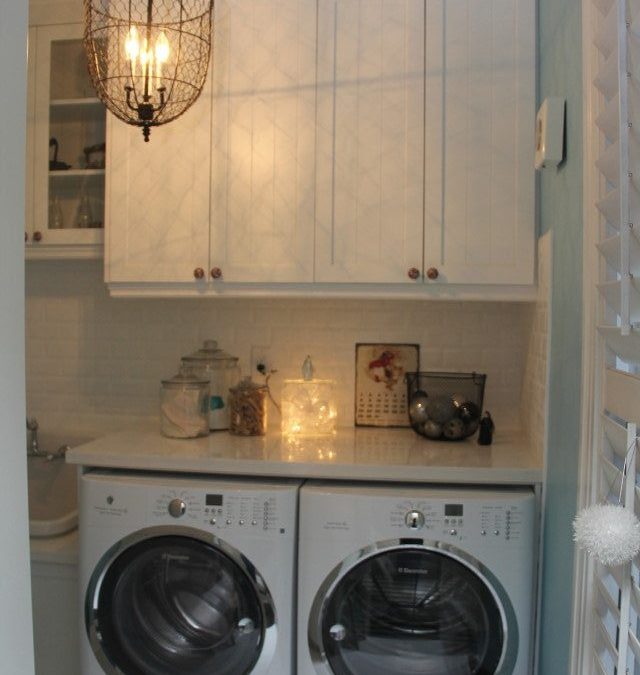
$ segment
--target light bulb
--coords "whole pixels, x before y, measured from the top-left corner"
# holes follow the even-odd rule
[[[168,40],[164,31],[162,31],[158,37],[156,41],[155,50],[155,56],[157,64],[163,64],[167,62],[169,58],[170,50],[170,45]]]
[[[129,30],[125,44],[125,50],[127,58],[134,64],[140,52],[140,46],[138,32],[136,27],[132,25]]]

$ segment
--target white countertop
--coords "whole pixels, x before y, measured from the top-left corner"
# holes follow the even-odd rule
[[[279,433],[271,433],[264,437],[237,437],[224,432],[216,432],[205,438],[184,440],[168,439],[158,433],[126,431],[111,434],[74,448],[67,453],[67,462],[93,467],[124,469],[234,475],[380,481],[515,484],[533,484],[543,482],[542,460],[522,435],[515,432],[495,434],[493,446],[479,446],[475,439],[459,442],[436,442],[420,437],[410,429],[345,428],[338,431],[337,436],[288,440]]]

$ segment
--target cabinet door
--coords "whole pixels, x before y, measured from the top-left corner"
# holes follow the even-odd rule
[[[30,31],[29,60],[29,74],[32,79],[33,113],[32,134],[28,136],[27,151],[31,150],[32,184],[28,184],[27,225],[31,232],[29,243],[33,243],[30,253],[47,248],[56,249],[63,255],[74,256],[73,247],[84,248],[85,252],[99,251],[104,219],[104,152],[87,154],[85,149],[105,142],[105,108],[97,98],[89,77],[82,39],[83,29],[81,24],[36,27]]]
[[[424,0],[319,0],[318,11],[317,152],[316,172],[316,281],[328,282],[410,282],[409,268],[422,269],[423,230],[424,81]]]
[[[425,195],[425,268],[436,267],[440,273],[435,283],[498,284],[531,284],[534,280],[534,197],[533,138],[535,107],[535,2],[530,0],[433,0],[428,3],[427,36]]]
[[[181,116],[168,124],[152,128],[149,143],[144,143],[141,128],[128,125],[108,114],[109,152],[107,168],[107,223],[105,249],[105,276],[107,282],[194,282],[194,271],[200,267],[206,274],[208,267],[209,228],[210,136],[210,88],[207,83],[198,101]]]
[[[307,0],[222,0],[217,2],[214,43],[211,214],[211,266],[220,268],[226,282],[309,282],[313,280],[313,258],[315,74],[316,4]]]

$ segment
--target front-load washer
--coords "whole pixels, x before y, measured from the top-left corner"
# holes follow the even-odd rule
[[[536,502],[532,489],[423,488],[418,486],[392,486],[307,483],[300,490],[298,605],[298,675],[527,675],[531,672],[536,556]]]
[[[297,497],[298,483],[283,481],[222,480],[218,478],[95,471],[84,474],[80,482],[80,581],[83,623],[81,661],[83,675],[113,674],[127,675],[290,675],[296,671],[293,661]]]

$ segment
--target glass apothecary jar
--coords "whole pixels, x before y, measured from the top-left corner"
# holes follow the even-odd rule
[[[209,401],[209,384],[208,380],[195,376],[182,368],[176,376],[162,381],[160,396],[161,434],[171,438],[194,438],[208,435],[209,431],[208,405]]]
[[[243,436],[257,436],[266,434],[267,426],[267,401],[268,389],[266,385],[260,385],[253,382],[247,376],[238,385],[230,390],[229,395],[230,423],[230,433]]]
[[[182,358],[182,365],[188,373],[209,381],[209,402],[208,406],[209,426],[210,430],[223,430],[229,428],[229,410],[228,406],[229,390],[237,384],[240,378],[240,370],[238,364],[238,357],[233,356],[219,348],[216,340],[205,340],[203,347],[192,354]]]

